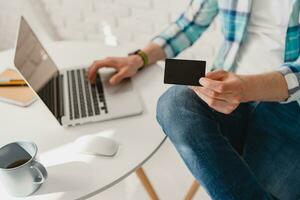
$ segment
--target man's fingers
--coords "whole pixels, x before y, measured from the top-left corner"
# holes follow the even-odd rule
[[[88,79],[93,83],[94,83],[97,75],[98,70],[101,68],[106,67],[117,68],[115,61],[111,58],[107,58],[107,59],[95,61],[89,68],[88,73]]]
[[[216,80],[220,80],[227,76],[227,73],[229,73],[223,70],[215,70],[217,71],[208,72],[205,77],[211,79]]]
[[[222,92],[226,92],[226,83],[225,83],[222,81],[221,80],[227,76],[228,72],[227,72],[223,70],[215,70],[217,71],[208,72],[205,77],[200,79],[199,82],[203,87],[207,88],[220,93]]]
[[[110,78],[109,83],[112,85],[116,85],[120,83],[123,79],[127,77],[126,75],[126,71],[125,70],[121,70],[118,72]]]
[[[215,91],[211,90],[207,88],[201,87],[196,87],[193,89],[201,93],[202,93],[211,98],[217,99],[220,100],[227,101],[227,99],[224,94],[223,96],[222,94]]]
[[[233,94],[234,93],[221,93],[211,90],[207,88],[201,87],[195,87],[195,90],[197,90],[202,93],[211,98],[217,99],[225,101],[229,103],[240,103],[241,101],[241,100],[238,96]]]
[[[194,90],[199,97],[208,104],[208,106],[219,112],[226,114],[230,114],[235,108],[235,105],[229,103],[225,101],[220,100],[211,98],[209,97],[197,90]]]
[[[207,88],[220,93],[225,93],[230,91],[227,91],[228,87],[227,89],[227,84],[223,81],[214,80],[207,78],[201,78],[199,82],[203,87]]]

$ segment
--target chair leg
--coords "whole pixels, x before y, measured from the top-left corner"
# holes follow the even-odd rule
[[[187,194],[188,195],[186,195],[184,200],[192,200],[197,191],[200,186],[198,182],[195,180],[189,190]]]
[[[141,167],[137,169],[136,172],[137,175],[147,192],[151,199],[152,200],[159,200],[159,199],[152,185],[144,171],[142,167]]]

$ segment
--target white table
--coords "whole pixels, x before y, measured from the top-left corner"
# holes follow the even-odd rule
[[[27,108],[24,108],[0,102],[0,135],[0,147],[12,141],[30,140],[38,144],[40,161],[45,165],[49,173],[49,177],[46,183],[33,195],[24,199],[28,200],[85,199],[97,194],[109,188],[137,170],[138,175],[151,196],[155,199],[155,195],[141,167],[161,146],[166,138],[156,121],[155,115],[156,111],[156,105],[158,98],[166,88],[162,82],[163,72],[159,66],[152,66],[139,72],[139,75],[133,78],[134,85],[137,89],[141,97],[144,108],[144,114],[137,116],[104,122],[95,123],[69,128],[63,128],[50,113],[40,100],[39,100]],[[94,60],[103,58],[107,56],[124,55],[131,50],[131,47],[106,47],[101,44],[84,42],[76,42],[69,41],[65,42],[57,42],[46,46],[49,53],[60,68],[64,68],[69,66],[88,65]],[[118,141],[120,148],[118,153],[114,158],[101,157],[79,154],[72,149],[72,144],[78,137],[90,134],[97,134],[108,137],[111,137]],[[13,50],[0,53],[0,72],[9,67],[14,67],[13,62]],[[15,199],[6,195],[0,185],[0,195],[1,199]]]

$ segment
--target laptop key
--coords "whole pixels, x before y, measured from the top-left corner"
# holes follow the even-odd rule
[[[86,114],[86,110],[85,105],[86,104],[84,95],[83,94],[83,88],[84,86],[82,81],[82,77],[81,70],[78,69],[76,72],[77,73],[78,81],[79,98],[80,103],[81,117],[83,117],[83,118],[87,116]]]
[[[76,81],[75,76],[75,71],[71,71],[72,83],[73,83],[72,86],[73,95],[74,111],[74,118],[77,119],[80,117],[79,114],[78,100],[77,97]]]
[[[100,111],[98,102],[96,89],[96,85],[92,85],[91,87],[92,91],[93,105],[94,103],[95,114],[98,115],[100,114]]]
[[[68,81],[69,85],[68,83],[68,88],[69,104],[69,108],[70,120],[73,120],[73,107],[72,105],[73,103],[71,95],[71,86],[70,75],[70,71],[67,71],[67,77]]]
[[[93,112],[92,103],[91,94],[89,86],[90,83],[88,82],[87,77],[85,77],[86,70],[84,68],[83,71],[84,79],[83,83],[84,81],[85,94],[86,100],[87,112],[88,116],[93,116]]]
[[[100,100],[103,104],[103,107],[102,105],[101,110],[103,110],[107,115],[108,111],[107,106],[104,94],[103,86],[100,76],[98,75],[96,79],[96,85],[98,92],[99,96],[98,94]]]

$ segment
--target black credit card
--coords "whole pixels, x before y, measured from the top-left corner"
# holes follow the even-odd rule
[[[200,78],[205,76],[206,61],[192,60],[171,59],[166,59],[165,66],[165,68],[164,83],[169,84],[187,85],[196,86],[200,86],[199,80]]]

